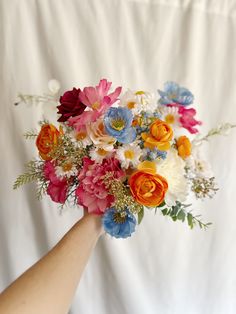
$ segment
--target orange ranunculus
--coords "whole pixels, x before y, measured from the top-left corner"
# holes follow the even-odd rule
[[[139,170],[135,172],[130,176],[129,180],[129,184],[132,195],[137,202],[145,206],[150,207],[154,207],[159,205],[163,202],[166,192],[168,188],[168,184],[165,178],[155,173],[155,169],[150,164],[151,168],[147,163],[143,162],[144,166],[138,167]]]
[[[180,136],[176,142],[176,144],[178,151],[179,156],[183,158],[184,159],[191,155],[191,143],[187,136]]]
[[[173,136],[173,132],[172,129],[168,124],[161,120],[157,119],[151,124],[150,129],[150,133],[142,133],[142,137],[144,141],[144,147],[150,148],[152,149],[156,147],[158,149],[164,151],[168,150],[170,147],[170,143],[168,143],[172,140]]]
[[[51,160],[50,153],[58,144],[59,137],[62,132],[62,130],[58,131],[58,130],[54,125],[50,124],[43,124],[41,128],[40,132],[37,137],[36,141],[36,145],[39,151],[39,154],[43,160]]]

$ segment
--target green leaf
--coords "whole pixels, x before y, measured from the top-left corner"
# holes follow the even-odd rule
[[[171,217],[176,216],[179,210],[179,207],[177,206],[172,206],[171,215]]]
[[[156,207],[161,207],[165,206],[166,203],[165,202],[164,200],[159,206]]]
[[[168,213],[168,208],[165,208],[161,210],[162,213],[165,217]]]
[[[186,215],[185,212],[182,210],[181,209],[177,215],[177,219],[182,221],[183,223],[185,220]]]
[[[192,229],[193,227],[193,217],[191,213],[187,213],[187,218],[189,227]]]
[[[140,224],[144,216],[144,208],[142,207],[140,211],[138,213],[138,224]]]

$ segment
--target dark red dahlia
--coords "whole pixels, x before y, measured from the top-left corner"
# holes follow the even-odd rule
[[[81,91],[80,89],[73,88],[73,90],[67,91],[60,98],[60,104],[61,105],[57,106],[58,110],[57,114],[61,114],[61,116],[58,120],[58,122],[63,122],[67,121],[70,117],[79,116],[85,110],[86,106],[79,99],[79,95]]]

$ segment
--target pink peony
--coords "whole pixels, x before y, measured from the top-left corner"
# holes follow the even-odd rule
[[[49,184],[47,189],[47,193],[51,198],[54,202],[61,203],[65,203],[66,199],[67,191],[67,182],[65,179],[61,179],[56,176],[55,169],[53,163],[49,161],[46,161],[44,167],[44,174],[45,178],[49,181]]]
[[[73,127],[78,131],[82,128],[87,124],[95,121],[116,101],[121,92],[122,87],[117,87],[113,93],[108,94],[110,88],[112,83],[107,81],[106,79],[101,79],[98,86],[94,87],[86,87],[80,92],[79,97],[80,101],[89,108],[92,110],[88,111],[85,111],[81,114],[75,117],[71,117],[68,121],[69,125]]]
[[[110,194],[105,185],[103,181],[103,176],[109,172],[113,172],[113,178],[118,179],[124,176],[125,174],[121,168],[118,160],[114,158],[104,159],[102,163],[98,164],[93,161],[86,156],[83,160],[83,167],[79,174],[78,178],[80,182],[80,184],[75,193],[78,199],[78,204],[81,205],[87,209],[89,213],[103,214],[107,208],[109,208],[114,201],[114,196]]]

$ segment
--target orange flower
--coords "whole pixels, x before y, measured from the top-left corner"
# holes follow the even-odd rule
[[[129,179],[129,184],[132,195],[137,202],[145,206],[150,207],[154,207],[159,205],[163,202],[166,192],[168,188],[168,184],[165,178],[155,173],[155,167],[152,162],[148,162],[146,161],[139,165],[138,170],[131,175]]]
[[[187,136],[182,136],[180,137],[179,137],[176,143],[178,151],[179,156],[183,158],[184,159],[191,155],[191,143]]]
[[[41,128],[40,132],[37,137],[36,141],[36,145],[39,151],[39,154],[43,160],[51,160],[52,158],[49,154],[58,143],[59,137],[62,132],[61,128],[59,132],[57,129],[54,125],[50,124],[43,124]]]
[[[168,124],[161,120],[157,119],[151,124],[150,129],[150,133],[142,133],[142,137],[145,142],[144,143],[144,147],[150,148],[152,149],[156,147],[158,149],[164,151],[168,150],[170,148],[170,144],[169,141],[171,141],[173,136],[173,132],[171,128]]]

